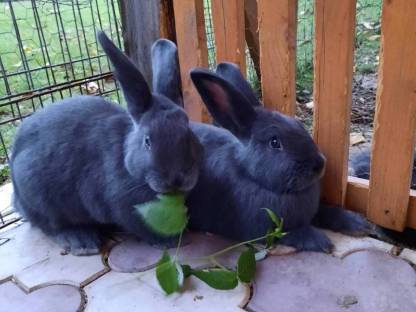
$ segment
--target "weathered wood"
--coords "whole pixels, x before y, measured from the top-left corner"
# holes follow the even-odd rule
[[[259,33],[258,35],[258,19],[257,4],[257,0],[244,0],[245,22],[245,36],[248,49],[251,58],[259,81],[261,81],[260,60]]]
[[[408,195],[413,163],[413,155],[415,139],[416,113],[416,25],[415,21],[416,11],[416,1],[398,0],[396,1],[383,1],[379,78],[377,91],[373,141],[368,215],[371,220],[383,226],[397,230],[403,230],[406,223],[407,210],[409,199]]]
[[[340,205],[344,204],[346,190],[347,174],[351,102],[351,92],[354,48],[356,0],[335,1],[331,0],[315,0],[315,43],[314,66],[314,139],[327,159],[326,173],[322,181],[322,200],[328,203]]]
[[[277,110],[290,115],[294,115],[296,108],[296,87],[295,83],[296,65],[296,39],[297,1],[289,0],[258,0],[258,7],[259,34],[260,50],[260,65],[262,81],[262,89],[263,101],[266,107],[273,110]]]
[[[152,80],[150,54],[151,47],[154,41],[161,37],[175,40],[174,23],[172,11],[169,8],[169,3],[171,0],[140,1],[134,0],[121,0],[120,5],[124,44],[126,52],[138,67],[150,85]]]
[[[244,10],[244,0],[211,0],[212,18],[213,22],[216,50],[216,59],[218,63],[225,61],[236,63],[240,68],[241,72],[245,75],[246,71],[245,44],[245,33]]]
[[[208,66],[208,55],[206,41],[203,0],[189,0],[185,1],[177,0],[173,0],[176,25],[176,36],[178,48],[178,53],[181,71],[182,89],[184,100],[184,106],[190,118],[195,121],[209,121],[209,116],[200,97],[190,78],[189,72],[193,67],[200,66]]]
[[[368,202],[369,194],[369,181],[367,180],[349,176],[348,179],[345,206],[346,208],[366,215],[367,211]],[[416,191],[410,189],[410,197],[408,194],[407,196],[409,200],[407,217],[406,224],[409,227],[416,229]]]

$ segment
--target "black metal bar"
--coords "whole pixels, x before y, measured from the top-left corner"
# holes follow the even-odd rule
[[[11,0],[8,0],[8,3],[13,23],[14,29],[16,36],[18,44],[19,51],[22,63],[25,70],[26,81],[28,85],[29,90],[30,89],[34,87],[32,77],[29,71],[29,73],[28,74],[29,67],[25,53],[22,43],[22,40],[16,18],[13,5]],[[32,107],[35,112],[36,109],[33,100],[32,101]]]
[[[0,132],[0,141],[2,145],[3,150],[4,150],[7,162],[9,162],[10,161],[7,148],[2,134],[1,135],[1,130]],[[17,119],[19,119],[18,117]]]
[[[60,90],[64,90],[76,87],[89,82],[96,81],[100,79],[106,79],[112,77],[112,73],[103,73],[105,74],[100,74],[86,78],[75,80],[71,82],[60,85],[50,86],[46,88],[41,88],[37,90],[33,90],[30,95],[24,96],[24,93],[21,98],[13,100],[9,102],[4,104],[0,104],[0,107],[14,103],[16,103],[38,97],[42,95],[50,94],[50,93],[59,91]],[[4,122],[0,122],[0,125],[6,123]],[[50,89],[52,90],[45,90]]]
[[[10,89],[10,85],[9,85],[7,77],[5,77],[4,80],[3,79],[5,85],[6,91],[9,97],[12,94]],[[1,55],[0,56],[0,68],[1,72],[5,74],[6,71],[5,70]],[[15,117],[15,114],[14,109],[12,104],[11,103],[10,107],[13,117]]]

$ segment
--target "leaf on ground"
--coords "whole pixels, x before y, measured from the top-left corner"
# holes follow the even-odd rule
[[[165,251],[163,254],[156,267],[156,276],[160,286],[165,292],[168,295],[176,291],[183,285],[184,277],[184,273],[181,266],[170,258],[169,254]]]
[[[221,290],[225,290],[234,289],[238,285],[238,281],[236,272],[224,269],[220,269],[215,268],[215,269],[196,270],[192,270],[192,275],[193,275],[203,281],[211,287],[217,289]]]
[[[144,221],[152,230],[161,235],[168,236],[172,236],[180,234],[186,226],[187,222],[187,209],[184,204],[185,200],[183,194],[159,194],[156,200],[142,204],[136,205],[134,206],[139,214],[141,215]]]
[[[255,254],[253,250],[254,249],[249,248],[248,249],[242,252],[238,260],[237,267],[237,271],[238,279],[243,282],[248,283],[253,279],[256,271],[256,263]]]

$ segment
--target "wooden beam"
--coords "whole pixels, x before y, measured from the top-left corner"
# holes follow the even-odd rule
[[[264,105],[271,110],[277,110],[286,114],[294,115],[296,108],[296,87],[295,83],[296,65],[296,39],[297,1],[291,0],[258,0],[258,7],[259,34],[260,50],[260,65],[262,81],[262,92]]]
[[[369,181],[367,180],[349,176],[348,179],[345,207],[348,209],[367,215],[367,210],[369,194]],[[410,190],[409,196],[407,196],[409,200],[408,207],[408,211],[407,215],[406,226],[411,228],[416,229],[416,191]],[[377,221],[374,222],[378,225]]]
[[[154,41],[161,37],[175,40],[174,24],[174,20],[171,8],[170,0],[143,1],[131,0],[121,0],[120,5],[124,44],[126,52],[138,67],[150,85],[152,80],[150,50]]]
[[[260,62],[259,34],[258,33],[258,21],[257,0],[245,0],[244,4],[245,18],[245,34],[247,46],[259,81],[261,81]]]
[[[225,61],[236,63],[240,68],[241,71],[245,76],[246,72],[245,40],[244,4],[244,0],[211,0],[212,17],[213,21],[216,50],[216,57],[217,63]]]
[[[182,89],[184,100],[184,106],[191,120],[196,121],[209,121],[209,116],[197,91],[190,78],[189,71],[194,67],[201,66],[208,67],[208,57],[204,18],[204,11],[203,0],[189,0],[185,1],[177,0],[173,0],[176,25],[176,36],[178,48],[178,53],[181,71]]]
[[[331,0],[315,0],[315,43],[314,66],[314,139],[327,159],[326,173],[322,181],[322,200],[328,203],[340,205],[344,204],[346,191],[347,175],[351,102],[351,92],[353,67],[356,1],[352,0],[335,1]]]
[[[383,1],[380,60],[373,139],[368,217],[373,221],[390,229],[402,230],[406,224],[406,219],[409,199],[408,195],[413,165],[413,155],[415,139],[416,113],[416,25],[415,21],[416,11],[416,1],[398,0],[396,1]]]

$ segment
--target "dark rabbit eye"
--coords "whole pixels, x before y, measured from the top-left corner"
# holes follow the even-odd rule
[[[275,149],[282,149],[282,146],[280,141],[277,137],[273,137],[269,140],[269,144],[270,148]]]
[[[150,136],[149,138],[149,136],[145,136],[144,140],[144,144],[147,149],[150,150],[151,146]]]

